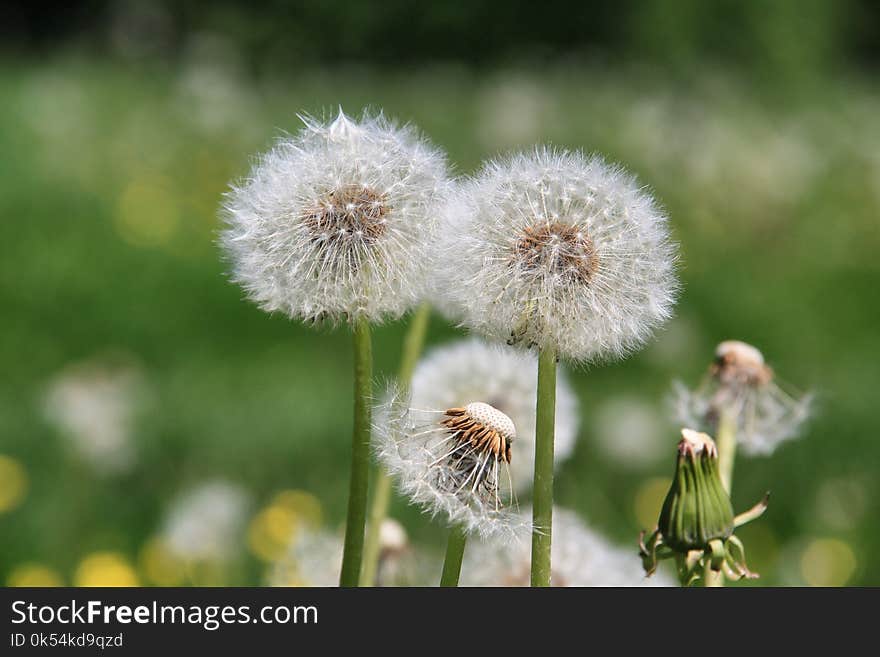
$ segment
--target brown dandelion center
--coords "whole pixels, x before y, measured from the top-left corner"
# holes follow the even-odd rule
[[[510,463],[511,459],[511,444],[513,440],[513,425],[507,416],[486,404],[477,402],[462,408],[452,408],[445,411],[445,417],[439,422],[456,436],[458,444],[466,447],[466,453],[484,454],[488,452],[497,460]],[[485,409],[491,409],[490,413],[494,411],[487,422],[483,416]],[[498,417],[500,421],[496,422],[491,421],[494,417]]]
[[[321,200],[303,216],[304,223],[315,238],[327,242],[338,242],[344,240],[358,240],[370,244],[375,243],[387,230],[387,216],[389,209],[383,195],[367,187],[356,185],[349,185],[333,191],[325,198]]]
[[[530,271],[542,271],[561,276],[568,280],[584,283],[588,283],[597,270],[599,263],[594,243],[583,229],[560,221],[525,227],[514,247],[514,259],[523,268]]]

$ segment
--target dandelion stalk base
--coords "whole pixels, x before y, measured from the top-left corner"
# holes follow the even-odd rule
[[[377,465],[373,472],[374,491],[371,503],[363,556],[363,563],[359,585],[369,587],[374,585],[378,567],[378,563],[381,550],[380,539],[381,524],[387,515],[391,499],[392,481],[381,465]],[[413,316],[403,342],[403,349],[397,383],[402,390],[409,389],[415,368],[423,348],[430,317],[430,304],[425,302],[420,305]]]
[[[532,539],[531,568],[531,585],[537,587],[550,587],[551,573],[551,540],[553,497],[555,402],[556,382],[556,351],[551,348],[544,348],[539,353],[537,399],[533,513],[534,529]]]
[[[371,406],[372,396],[372,352],[370,327],[367,319],[362,317],[355,320],[353,325],[354,363],[354,425],[352,443],[352,456],[348,508],[342,568],[340,578],[340,586],[353,587],[358,585],[360,574],[364,539],[370,460]]]
[[[451,530],[448,542],[440,583],[440,587],[457,587],[459,582],[462,562],[467,536],[463,528],[456,526]]]

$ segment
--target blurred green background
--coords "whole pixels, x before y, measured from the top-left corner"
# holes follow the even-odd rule
[[[255,309],[227,279],[216,243],[221,194],[280,133],[298,129],[297,113],[377,108],[420,127],[466,175],[492,154],[542,141],[602,153],[637,173],[667,207],[682,254],[683,291],[676,318],[650,347],[622,363],[569,372],[581,401],[581,435],[574,455],[559,471],[556,498],[620,544],[632,547],[638,530],[652,523],[673,466],[676,433],[663,405],[673,378],[697,384],[719,340],[735,337],[758,345],[784,382],[817,393],[816,413],[802,436],[766,458],[739,458],[733,505],[746,509],[769,487],[773,494],[768,515],[741,531],[759,584],[880,585],[880,443],[877,432],[880,337],[880,92],[877,75],[880,10],[869,1],[700,2],[689,0],[607,3],[520,2],[370,3],[268,3],[260,12],[234,2],[200,3],[80,2],[52,14],[34,4],[5,7],[0,69],[0,479],[0,583],[260,583],[299,513],[335,529],[344,518],[350,426],[350,345],[346,331],[315,331]],[[210,480],[239,486],[246,511],[219,568],[181,574],[158,555],[157,540],[182,493]],[[404,323],[382,326],[375,333],[377,379],[394,375]],[[418,545],[440,545],[444,533],[399,499],[392,510]],[[460,333],[435,315],[428,343],[452,341]],[[618,438],[615,420],[635,408],[642,421]]]

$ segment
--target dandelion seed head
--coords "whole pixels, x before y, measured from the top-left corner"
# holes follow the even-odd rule
[[[442,257],[438,258],[440,307],[446,314],[479,333],[514,344],[555,348],[563,356],[578,361],[621,356],[644,343],[657,327],[670,317],[678,286],[675,275],[676,248],[669,238],[667,219],[650,194],[622,169],[609,165],[599,157],[545,148],[489,163],[471,180],[457,185],[444,214],[444,227],[438,247]]]
[[[534,464],[537,360],[533,354],[501,345],[489,344],[476,337],[459,340],[433,348],[420,360],[414,372],[411,387],[411,405],[415,408],[424,409],[429,408],[444,409],[453,407],[468,399],[482,399],[509,417],[516,430],[514,454],[509,467],[514,490],[521,493],[532,487]],[[579,417],[577,400],[563,368],[559,368],[557,379],[555,430],[555,461],[557,465],[569,457],[573,450],[578,431]]]
[[[740,341],[725,341],[718,345],[713,362],[698,388],[692,389],[680,382],[674,382],[671,401],[675,419],[683,424],[716,433],[720,415],[725,414],[736,419],[737,444],[747,455],[769,455],[782,443],[796,437],[811,413],[812,395],[786,391],[778,381],[773,370],[765,363],[763,355],[757,348]]]
[[[635,551],[618,548],[601,535],[584,524],[574,512],[556,507],[553,512],[553,528],[551,585],[557,587],[600,586],[673,586],[673,580],[661,573],[650,579],[645,577]],[[531,547],[528,541],[507,541],[491,539],[469,544],[465,553],[460,582],[462,586],[528,586],[530,579]]]
[[[309,321],[350,319],[361,316],[373,321],[402,315],[424,296],[438,227],[438,208],[448,185],[445,158],[410,128],[398,126],[381,116],[365,115],[357,122],[341,112],[329,123],[305,116],[301,132],[281,139],[255,164],[247,179],[228,193],[224,209],[226,227],[221,241],[233,268],[232,277],[262,309]]]
[[[398,392],[391,391],[387,402],[377,409],[374,431],[374,446],[377,456],[388,472],[394,477],[401,492],[433,517],[440,516],[450,525],[459,525],[469,532],[486,536],[498,534],[512,535],[529,527],[510,508],[515,505],[509,468],[515,431],[512,419],[486,402],[471,402],[444,410],[410,408],[409,400]]]

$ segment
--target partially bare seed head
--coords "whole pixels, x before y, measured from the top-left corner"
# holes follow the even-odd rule
[[[502,412],[490,405],[483,402],[473,402],[462,408],[447,409],[441,422],[456,438],[456,442],[464,447],[466,454],[483,455],[487,453],[493,455],[495,459],[509,463],[511,459],[511,444],[515,438],[515,428],[511,419]]]
[[[756,387],[762,386],[771,382],[773,378],[773,370],[766,365],[762,354],[758,349],[744,342],[733,340],[729,340],[720,343],[716,349],[714,361],[710,369],[711,374],[722,384]]]

